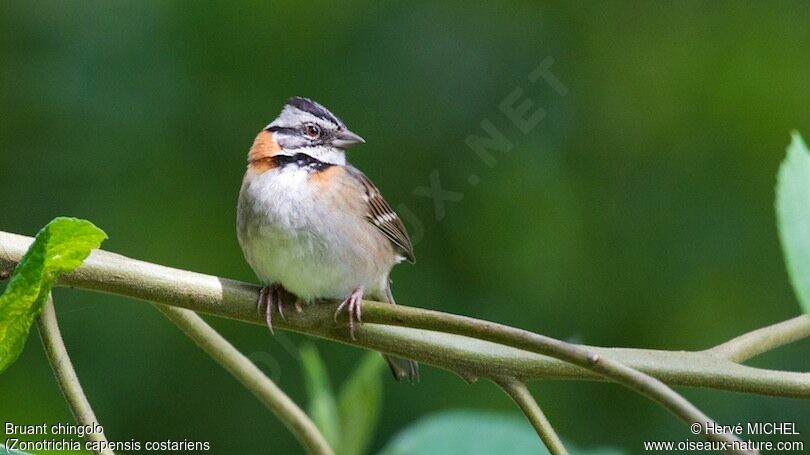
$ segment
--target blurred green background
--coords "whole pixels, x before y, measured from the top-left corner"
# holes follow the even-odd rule
[[[106,249],[157,263],[255,282],[235,240],[235,206],[247,151],[255,134],[275,116],[289,95],[309,96],[330,108],[369,143],[352,150],[349,159],[373,179],[393,205],[405,204],[424,227],[416,246],[417,264],[396,267],[394,290],[398,303],[475,316],[589,344],[675,349],[702,349],[745,331],[797,315],[799,311],[784,268],[773,213],[775,175],[793,128],[810,137],[810,7],[804,3],[702,2],[499,2],[495,4],[360,1],[341,3],[102,1],[22,2],[0,2],[0,229],[31,235],[56,215],[88,218],[109,233]],[[214,453],[297,453],[300,447],[277,419],[149,305],[116,297],[60,288],[56,293],[57,311],[69,351],[110,440],[210,440]],[[642,439],[686,439],[689,431],[667,412],[616,385],[549,381],[531,387],[561,435],[580,446],[609,445],[640,453]],[[373,445],[378,450],[400,429],[427,413],[454,408],[474,408],[516,413],[508,399],[488,382],[469,385],[450,373],[423,366],[422,382],[414,387],[386,381],[383,413]],[[71,420],[35,336],[19,361],[0,377],[0,421],[39,423]],[[293,334],[270,335],[265,328],[209,318],[210,322],[277,380],[300,404],[306,401],[295,348],[304,338]],[[804,401],[685,389],[683,393],[721,422],[796,421],[801,432],[810,432],[810,413]],[[488,118],[515,146],[490,169],[463,142]],[[537,127],[525,135],[500,112],[498,104],[518,86],[547,114]],[[334,383],[340,383],[362,354],[353,348],[318,342]],[[759,358],[753,364],[809,371],[806,341]],[[443,188],[463,195],[462,201],[446,203],[446,216],[437,221],[432,200],[413,193],[437,171]],[[551,70],[568,89],[566,96],[526,77],[546,56],[555,59]]]

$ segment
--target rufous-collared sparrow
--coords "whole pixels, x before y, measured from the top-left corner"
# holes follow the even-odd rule
[[[305,98],[295,97],[289,99],[278,117],[258,134],[248,154],[248,166],[240,191],[237,214],[238,240],[248,263],[265,286],[260,294],[259,307],[264,307],[267,324],[272,329],[271,311],[274,305],[283,317],[283,301],[287,292],[296,296],[296,309],[301,303],[327,299],[343,300],[337,311],[348,309],[350,334],[354,338],[355,322],[361,321],[361,304],[363,296],[393,304],[389,274],[394,265],[404,260],[414,261],[412,245],[402,222],[372,182],[360,171],[347,163],[345,149],[365,141],[322,105]],[[418,380],[418,365],[413,361],[384,355],[396,379]]]

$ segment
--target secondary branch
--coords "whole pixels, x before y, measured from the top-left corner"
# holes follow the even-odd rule
[[[50,295],[38,320],[38,326],[42,343],[58,384],[74,417],[79,425],[90,427],[100,425],[82,388],[66,349],[59,328],[52,299]],[[85,433],[85,439],[90,442],[99,444],[100,450],[93,450],[94,454],[101,455],[115,455],[107,446],[107,440],[102,430],[99,433],[89,432]]]
[[[535,429],[551,455],[568,455],[568,453],[559,437],[537,403],[532,396],[525,384],[512,378],[494,381],[513,399]]]
[[[763,353],[810,336],[810,316],[803,315],[776,324],[752,331],[728,341],[706,351],[711,354],[715,354],[734,362],[743,362]]]
[[[157,309],[192,339],[207,353],[219,363],[260,400],[264,404],[271,409],[296,437],[311,455],[333,455],[334,453],[323,436],[310,418],[272,381],[247,358],[195,313],[188,310],[160,305],[156,305]]]

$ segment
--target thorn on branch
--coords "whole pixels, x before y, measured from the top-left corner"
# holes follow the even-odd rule
[[[452,370],[461,377],[466,383],[470,385],[476,383],[480,377],[477,375],[463,370],[457,369]]]

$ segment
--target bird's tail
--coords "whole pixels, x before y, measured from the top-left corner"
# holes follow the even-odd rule
[[[395,379],[399,382],[401,382],[405,379],[412,383],[418,383],[420,378],[418,363],[415,361],[398,357],[390,356],[383,354],[384,359],[388,365]],[[395,305],[396,304],[393,297],[389,281],[386,291],[385,297],[387,302]]]
[[[412,360],[385,355],[383,353],[383,357],[387,363],[395,379],[399,382],[401,382],[406,379],[410,382],[413,383],[419,382],[419,370],[418,363]]]

